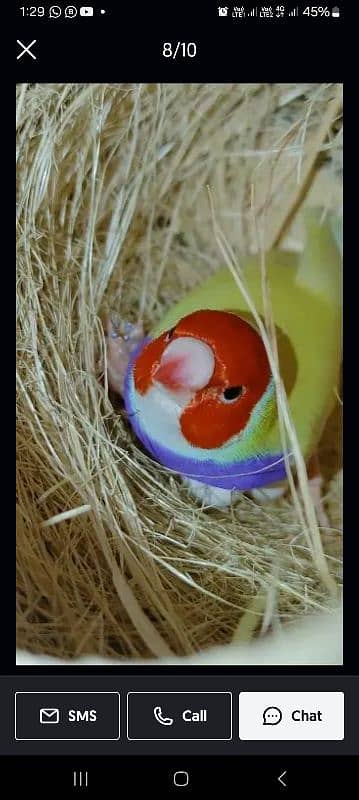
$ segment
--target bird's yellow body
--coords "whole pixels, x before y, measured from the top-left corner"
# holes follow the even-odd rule
[[[308,458],[316,447],[328,417],[337,399],[341,357],[342,322],[341,318],[342,298],[342,256],[330,224],[326,222],[321,225],[318,211],[308,211],[305,216],[307,239],[302,255],[273,249],[265,255],[266,270],[278,344],[280,371],[286,389],[290,410],[304,458]],[[234,278],[227,268],[222,268],[172,308],[151,333],[153,337],[176,324],[182,317],[200,309],[223,310],[235,312],[249,321],[253,321],[246,302]],[[260,261],[258,256],[249,256],[241,264],[245,283],[259,313],[263,318],[263,299]],[[267,449],[274,451],[281,448],[278,424],[276,420],[266,438]]]

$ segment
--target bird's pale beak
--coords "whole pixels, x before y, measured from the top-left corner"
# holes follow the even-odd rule
[[[163,353],[160,363],[153,376],[154,380],[162,385],[167,389],[174,391],[196,391],[205,387],[212,377],[215,367],[215,359],[211,347],[204,342],[193,337],[179,337],[171,342]]]

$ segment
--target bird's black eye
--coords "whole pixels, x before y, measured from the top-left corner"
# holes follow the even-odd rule
[[[176,328],[174,327],[167,331],[166,336],[166,342],[169,342],[172,338]]]
[[[243,386],[233,386],[226,388],[223,392],[223,399],[227,402],[231,402],[237,399],[243,394],[244,388]]]

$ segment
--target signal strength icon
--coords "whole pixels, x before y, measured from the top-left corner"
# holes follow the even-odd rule
[[[294,16],[298,16],[298,7],[289,12],[289,16],[296,17]]]
[[[253,16],[251,17],[257,16],[257,8],[253,8],[249,13],[249,16]]]

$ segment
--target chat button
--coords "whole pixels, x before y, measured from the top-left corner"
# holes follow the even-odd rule
[[[239,698],[239,738],[245,740],[342,740],[344,736],[344,694],[340,692],[241,692]]]

